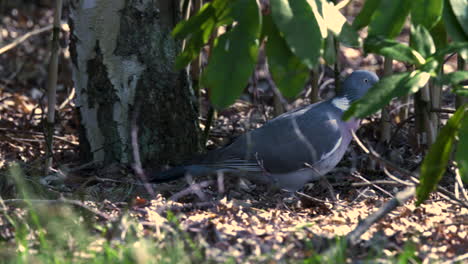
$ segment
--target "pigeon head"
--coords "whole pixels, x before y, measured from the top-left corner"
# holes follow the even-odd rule
[[[351,103],[363,97],[366,93],[373,85],[379,81],[378,76],[374,73],[369,71],[361,70],[357,70],[348,76],[345,80],[342,87],[342,92],[338,96],[344,97],[350,101]]]

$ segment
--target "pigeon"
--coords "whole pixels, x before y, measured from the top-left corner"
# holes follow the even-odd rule
[[[354,102],[362,97],[379,79],[375,73],[363,70],[356,70],[344,80],[341,91],[332,98],[287,112],[267,122],[261,127],[241,135],[228,145],[209,152],[200,158],[194,160],[186,165],[173,168],[150,176],[150,182],[162,182],[172,180],[189,174],[195,177],[203,175],[219,173],[239,175],[255,182],[275,186],[290,191],[296,191],[304,185],[325,175],[337,165],[344,155],[352,139],[352,132],[357,131],[361,121],[353,118],[347,121],[342,121],[342,115],[350,106]]]

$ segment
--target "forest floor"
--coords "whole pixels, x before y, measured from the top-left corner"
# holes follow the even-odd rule
[[[148,192],[130,168],[117,164],[103,168],[79,163],[78,117],[76,113],[69,52],[67,48],[69,29],[65,23],[62,28],[62,48],[58,86],[58,107],[54,145],[54,171],[42,178],[45,152],[44,121],[50,31],[36,34],[0,56],[0,259],[15,260],[22,254],[40,262],[41,258],[37,257],[46,240],[55,253],[66,257],[72,249],[71,258],[74,262],[87,262],[105,254],[108,260],[115,255],[128,253],[120,245],[127,245],[133,261],[139,263],[160,262],[203,262],[205,258],[215,262],[320,262],[323,251],[333,245],[339,245],[330,262],[340,263],[366,261],[372,262],[451,262],[468,258],[468,208],[438,192],[418,207],[412,199],[382,219],[365,233],[357,246],[346,247],[339,238],[347,235],[365,218],[376,211],[406,186],[387,177],[379,166],[353,142],[345,157],[326,180],[310,184],[295,194],[256,185],[245,180],[222,178],[190,179],[155,185]],[[378,142],[380,117],[376,115],[364,120],[358,136],[388,159],[402,168],[415,172],[422,161],[422,154],[415,143],[413,119],[402,120],[398,114],[401,104],[394,102],[391,106],[394,135],[390,143],[383,145]],[[253,100],[249,86],[243,99],[228,109],[220,112],[211,129],[208,147],[216,147],[245,131],[259,126],[272,117],[273,110],[268,93]],[[27,33],[46,27],[52,23],[52,11],[48,6],[40,7],[31,4],[20,11],[13,9],[0,13],[0,48]],[[343,47],[340,53],[343,75],[358,67],[381,73],[382,58],[364,55],[361,51]],[[464,198],[451,174],[442,179],[442,185],[455,196]],[[308,103],[303,95],[290,104],[291,108]],[[322,84],[331,79],[330,70],[323,69]],[[323,85],[322,97],[327,97],[333,85]],[[405,64],[394,64],[395,71],[406,71]],[[444,105],[453,106],[453,98],[444,96]],[[453,60],[445,66],[454,70]],[[441,118],[446,120],[448,115],[442,113]],[[21,168],[12,167],[13,162]]]

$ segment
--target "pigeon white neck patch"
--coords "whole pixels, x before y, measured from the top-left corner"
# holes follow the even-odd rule
[[[344,111],[348,110],[348,109],[350,106],[350,100],[345,97],[337,97],[333,99],[332,99],[331,103],[336,107],[341,110]]]

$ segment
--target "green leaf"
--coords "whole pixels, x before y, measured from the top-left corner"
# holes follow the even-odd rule
[[[440,20],[442,15],[443,5],[443,0],[412,0],[411,17],[413,24],[418,25],[422,25],[428,29],[432,29]]]
[[[270,2],[273,20],[294,54],[301,59],[304,64],[311,70],[317,63],[321,53],[321,49],[322,37],[319,26],[310,6],[306,0],[271,0]]]
[[[231,15],[232,8],[231,10],[232,3],[227,0],[216,0],[207,4],[206,4],[200,9],[198,13],[186,21],[182,21],[178,23],[172,32],[173,37],[178,38],[186,38],[186,44],[183,52],[178,55],[176,59],[175,66],[176,69],[180,69],[185,67],[194,59],[198,56],[202,47],[207,44],[215,28],[221,25],[232,23],[233,19]]]
[[[462,121],[462,124],[460,128],[458,134],[459,136],[459,140],[457,145],[457,149],[455,157],[460,174],[462,178],[465,183],[468,183],[468,115],[467,113]]]
[[[342,28],[341,32],[338,36],[338,40],[341,42],[339,43],[349,47],[358,48],[362,45],[360,41],[358,32],[351,26],[347,23],[345,23]]]
[[[455,85],[453,91],[452,89],[453,93],[454,93],[458,95],[468,97],[468,88],[465,86],[463,86]]]
[[[465,34],[465,36],[468,36],[468,1],[466,0],[449,0],[453,12],[459,24],[463,30]]]
[[[444,60],[446,55],[457,52],[458,53],[465,59],[466,55],[468,52],[468,42],[453,42],[449,44],[444,48],[439,50],[432,56],[440,62]]]
[[[427,83],[430,77],[429,73],[417,70],[410,73],[400,73],[385,77],[377,83],[360,99],[353,103],[349,109],[344,114],[342,119],[347,120],[353,116],[355,117],[362,118],[376,112],[386,105],[395,97],[399,97],[410,93],[414,93],[417,91]]]
[[[428,198],[430,193],[434,190],[446,170],[446,167],[450,157],[455,140],[455,138],[461,125],[461,123],[468,110],[468,104],[460,107],[452,117],[448,120],[446,125],[441,130],[435,142],[430,148],[421,165],[420,182],[416,189],[417,203],[418,205]]]
[[[200,29],[206,27],[207,24],[214,24],[215,18],[215,10],[210,2],[209,4],[204,4],[197,14],[185,21],[182,21],[177,24],[172,32],[172,36],[175,38],[185,38],[192,34],[196,33],[200,33]]]
[[[176,69],[181,69],[187,66],[193,59],[197,58],[200,52],[200,49],[206,44],[203,40],[203,35],[201,34],[194,34],[192,37],[187,40],[186,45],[183,51],[176,57],[175,66]]]
[[[209,63],[201,79],[202,85],[210,89],[210,94],[213,105],[219,109],[223,108],[233,103],[245,87],[254,69],[257,58],[259,46],[259,40],[261,25],[261,17],[259,8],[256,1],[246,0],[237,0],[232,11],[237,23],[232,30],[222,35],[215,41]]]
[[[364,49],[366,53],[370,52],[379,54],[384,56],[388,56],[393,59],[414,64],[421,65],[425,63],[425,60],[423,56],[415,50],[408,46],[399,42],[394,40],[384,39],[380,37],[370,36],[365,39],[364,45]]]
[[[266,44],[266,52],[268,60],[269,69],[272,75],[272,77],[280,91],[287,97],[294,97],[304,88],[305,84],[309,78],[309,70],[290,50],[285,40],[281,36],[273,22],[271,16],[264,16],[263,30],[264,34],[268,35],[268,40]]]
[[[366,0],[363,7],[360,12],[356,17],[354,21],[353,22],[352,27],[358,30],[368,25],[375,11],[380,4],[382,0]]]
[[[445,48],[448,43],[447,34],[445,27],[444,21],[442,18],[430,31],[431,36],[434,41],[436,48],[436,50],[439,50]]]
[[[411,5],[411,1],[403,0],[381,0],[380,4],[373,15],[369,25],[369,36],[383,36],[392,39],[399,35],[402,29],[406,19],[409,13]]]
[[[440,79],[439,77],[437,80],[439,84],[448,85],[455,85],[460,83],[461,81],[468,80],[468,71],[457,71],[455,72],[454,72],[442,75]]]
[[[417,26],[412,25],[411,28],[410,43],[410,47],[411,47],[417,51],[425,58],[426,58],[432,54],[436,51],[435,45],[431,35],[427,29],[422,25],[415,25]]]
[[[462,42],[468,41],[468,36],[464,31],[462,27],[456,17],[454,13],[451,5],[448,0],[444,1],[443,15],[443,18],[446,29],[447,32],[452,39],[453,41],[457,41]]]

